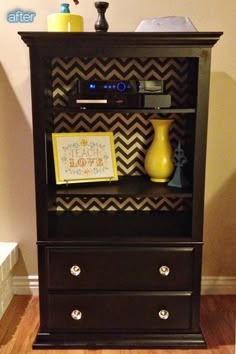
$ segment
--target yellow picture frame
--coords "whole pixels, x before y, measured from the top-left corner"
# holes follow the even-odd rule
[[[52,138],[53,152],[55,172],[56,184],[61,184],[89,182],[114,181],[118,180],[118,176],[113,134],[112,132],[74,132],[72,133],[52,133]]]

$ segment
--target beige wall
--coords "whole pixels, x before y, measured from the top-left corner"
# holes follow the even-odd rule
[[[170,15],[189,16],[199,31],[224,31],[224,35],[213,50],[208,139],[207,160],[205,220],[205,245],[203,271],[205,275],[212,275],[231,276],[236,275],[235,264],[236,244],[235,240],[236,232],[236,140],[235,136],[236,128],[235,106],[236,100],[236,49],[235,44],[236,24],[235,20],[236,10],[236,0],[198,0],[167,0],[163,1],[149,0],[111,0],[107,16],[110,26],[110,31],[133,31],[142,19]],[[12,0],[3,2],[0,17],[1,28],[0,35],[0,166],[0,241],[18,241],[20,246],[21,258],[15,272],[16,275],[37,274],[36,240],[35,219],[31,111],[28,49],[17,34],[17,31],[23,31],[46,30],[46,15],[57,11],[61,1],[23,0],[19,2]],[[92,1],[81,0],[79,6],[71,5],[71,10],[83,14],[85,21],[85,30],[93,32],[93,25],[97,15]],[[30,24],[9,24],[6,20],[6,13],[19,7],[24,10],[31,10],[37,13],[34,23]]]

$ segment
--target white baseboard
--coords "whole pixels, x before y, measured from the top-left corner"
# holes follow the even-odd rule
[[[202,295],[235,295],[236,293],[236,277],[213,276],[212,276],[203,276],[202,278],[202,282],[201,291]]]
[[[32,275],[30,276],[15,276],[14,275],[12,284],[13,290],[14,295],[38,295],[39,291],[38,276],[36,275]]]
[[[212,276],[202,276],[202,284],[201,291],[202,295],[232,295],[236,294],[236,277]],[[13,293],[16,295],[38,295],[38,276],[13,276]]]

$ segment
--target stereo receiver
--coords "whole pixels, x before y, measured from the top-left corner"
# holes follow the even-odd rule
[[[77,106],[83,109],[102,107],[107,108],[150,108],[157,109],[163,107],[171,107],[171,96],[168,94],[163,94],[163,81],[159,80],[79,80],[76,90],[78,92],[74,95],[70,95],[69,100],[69,105],[73,107]]]

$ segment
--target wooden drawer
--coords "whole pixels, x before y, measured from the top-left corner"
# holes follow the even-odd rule
[[[90,293],[78,295],[49,295],[48,325],[50,330],[60,331],[61,330],[96,331],[105,329],[110,331],[127,330],[137,331],[140,330],[145,331],[165,329],[186,329],[190,328],[191,316],[191,293],[184,293],[172,295],[154,292],[127,293],[120,294],[114,293],[92,294]]]
[[[192,286],[193,256],[193,248],[179,248],[175,247],[167,248],[117,248],[102,248],[48,248],[48,270],[49,268],[48,283],[50,289],[81,289],[136,290],[191,290]]]

